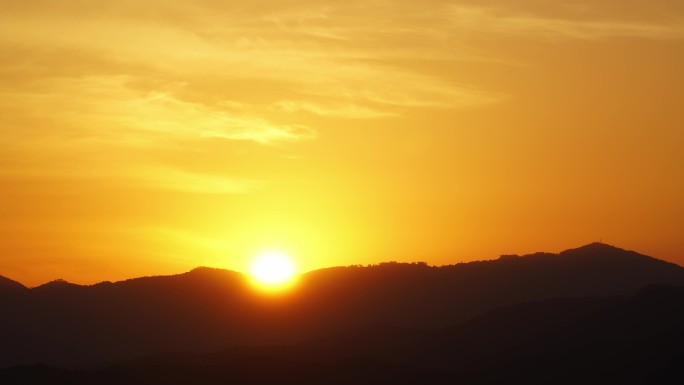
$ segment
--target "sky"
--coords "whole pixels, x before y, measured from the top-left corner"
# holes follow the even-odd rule
[[[495,258],[500,254],[559,251],[599,240],[684,265],[684,3],[679,0],[466,0],[462,1],[310,0],[266,1],[185,0],[113,1],[91,0],[0,0],[0,274],[33,286],[58,278],[84,284],[148,275],[180,273],[202,265],[246,272],[251,258],[267,249],[291,254],[300,271],[339,265],[376,263],[382,261],[424,261],[436,265]]]

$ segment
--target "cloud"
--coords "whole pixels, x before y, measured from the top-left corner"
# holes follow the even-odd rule
[[[144,164],[130,162],[120,159],[109,159],[105,157],[90,157],[87,162],[74,163],[68,162],[53,162],[49,170],[30,164],[22,164],[4,165],[0,172],[0,181],[5,182],[15,190],[24,194],[63,194],[78,191],[105,191],[122,189],[167,191],[200,194],[244,194],[265,188],[267,182],[253,178],[237,178],[233,176],[186,170],[161,164],[148,163]]]
[[[452,5],[449,13],[455,28],[493,33],[505,36],[523,36],[534,39],[582,39],[591,40],[613,38],[680,39],[684,38],[684,24],[675,20],[656,22],[645,20],[614,20],[606,17],[582,18],[573,18],[530,13],[522,13],[518,10],[505,7],[492,7]],[[584,10],[591,9],[588,5]]]
[[[260,188],[264,185],[263,181],[238,179],[227,176],[194,173],[168,167],[151,167],[137,168],[133,173],[127,172],[125,177],[128,179],[128,184],[144,188],[194,193],[229,194],[244,194]]]
[[[682,13],[673,12],[670,19],[643,17],[641,8],[618,12],[603,2],[574,2],[573,6],[527,1],[506,2],[494,0],[452,2],[437,0],[421,3],[406,1],[360,1],[342,2],[303,0],[298,2],[253,1],[248,4],[213,0],[123,1],[82,1],[68,3],[7,1],[0,16],[0,120],[0,140],[7,149],[0,162],[42,168],[43,173],[80,162],[89,162],[96,154],[107,154],[102,168],[117,174],[117,165],[158,167],[167,160],[154,158],[159,147],[179,149],[199,143],[219,142],[225,145],[206,151],[241,151],[255,147],[270,149],[316,140],[321,116],[330,127],[345,127],[345,119],[366,120],[400,119],[422,109],[464,110],[503,103],[512,98],[477,68],[481,62],[501,68],[512,64],[492,48],[514,39],[541,41],[579,39],[591,41],[614,38],[683,39]],[[193,161],[188,155],[184,165],[173,164],[156,178],[129,171],[127,177],[163,188],[182,190],[247,192],[255,186],[248,180],[177,171]],[[516,61],[532,60],[522,54]],[[125,159],[131,153],[136,153],[137,159]],[[668,7],[650,6],[664,12]]]
[[[59,50],[60,56],[72,57],[66,65],[97,76],[127,75],[134,77],[153,77],[194,84],[211,76],[216,84],[226,85],[222,90],[206,87],[200,91],[205,99],[219,99],[223,92],[239,103],[246,103],[237,95],[230,87],[237,81],[252,79],[260,86],[262,94],[257,103],[262,107],[283,101],[297,100],[300,107],[288,109],[322,115],[357,119],[399,115],[393,107],[415,107],[434,106],[467,107],[499,100],[495,92],[484,98],[488,91],[437,78],[420,69],[401,69],[389,63],[400,58],[468,60],[473,58],[465,49],[454,50],[448,40],[451,33],[437,8],[426,14],[422,8],[403,3],[352,3],[344,6],[330,2],[302,2],[293,7],[276,7],[258,3],[244,10],[212,2],[170,1],[151,14],[149,7],[135,6],[127,2],[107,5],[108,13],[88,13],[89,7],[66,9],[25,9],[0,15],[4,33],[0,33],[0,43],[8,47],[24,47],[35,60]],[[322,93],[331,98],[324,105],[315,99]]]
[[[213,106],[180,99],[174,92],[181,92],[182,84],[167,84],[160,90],[144,91],[135,88],[135,78],[128,76],[85,76],[87,77],[44,80],[33,89],[25,89],[20,92],[5,93],[0,107],[8,109],[18,107],[28,115],[49,120],[50,124],[78,132],[80,141],[103,142],[113,142],[120,145],[147,145],[162,144],[166,141],[197,138],[220,138],[256,142],[262,144],[309,139],[315,136],[315,131],[303,125],[280,125],[248,112],[236,112],[233,104]]]
[[[393,113],[380,111],[367,107],[353,104],[341,105],[325,105],[317,103],[298,100],[283,100],[273,104],[272,108],[276,110],[280,110],[292,113],[299,112],[305,112],[321,116],[326,116],[356,119],[368,119],[395,116]]]

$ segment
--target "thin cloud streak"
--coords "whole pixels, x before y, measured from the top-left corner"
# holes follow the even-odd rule
[[[684,38],[684,24],[680,21],[669,21],[662,23],[656,23],[645,21],[625,21],[605,19],[589,20],[577,20],[539,15],[518,13],[503,8],[454,5],[450,7],[450,14],[454,27],[474,31],[498,34],[504,36],[522,36],[533,39],[577,39],[596,40],[614,38],[642,38],[667,40]]]

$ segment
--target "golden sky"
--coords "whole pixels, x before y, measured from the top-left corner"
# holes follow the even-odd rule
[[[290,253],[302,271],[330,266],[396,260],[441,264],[536,251],[556,251],[600,240],[684,264],[684,2],[677,0],[575,0],[364,1],[301,0],[297,1],[155,0],[0,0],[0,274],[33,286],[58,277],[83,284],[143,275],[177,273],[202,265],[245,271],[252,256],[268,248]]]

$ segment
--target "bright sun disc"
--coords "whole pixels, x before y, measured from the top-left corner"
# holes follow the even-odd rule
[[[284,253],[276,251],[267,251],[258,255],[253,262],[251,266],[251,274],[254,279],[262,285],[271,286],[281,285],[291,281],[295,274],[295,268],[291,259]]]

